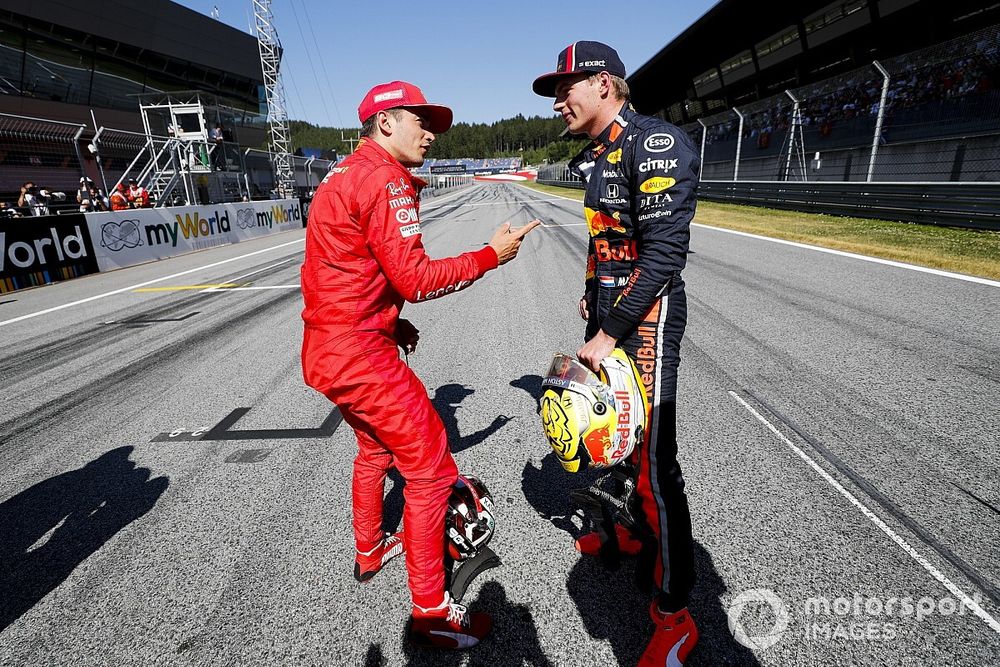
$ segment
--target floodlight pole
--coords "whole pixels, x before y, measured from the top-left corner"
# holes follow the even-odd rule
[[[706,141],[707,133],[707,127],[703,121],[699,118],[697,121],[701,126],[703,130],[701,143],[700,154],[700,159],[701,173],[705,172],[704,171],[704,158]]]
[[[744,124],[744,116],[736,107],[732,109],[736,113],[740,120],[738,132],[738,139],[736,153],[736,157],[733,180],[734,182],[738,180],[738,174],[740,163],[741,150]]]
[[[878,116],[874,133],[869,165],[866,182],[871,182],[873,177],[877,152],[885,115],[885,107],[890,81],[889,73],[884,68],[878,61],[873,61],[873,65],[883,76],[883,84],[879,106]]]

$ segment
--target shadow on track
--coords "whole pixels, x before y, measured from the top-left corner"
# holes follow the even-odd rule
[[[553,663],[542,652],[539,642],[536,624],[527,605],[514,603],[509,600],[502,585],[494,581],[484,583],[475,601],[468,604],[470,610],[487,612],[492,615],[494,623],[493,632],[479,645],[467,651],[454,651],[427,649],[414,649],[403,636],[403,649],[407,659],[406,667],[457,667],[462,664],[471,667],[553,667]],[[373,666],[380,663],[372,662]]]
[[[619,665],[630,666],[637,663],[651,635],[652,627],[648,614],[650,595],[640,592],[636,584],[636,561],[624,558],[618,571],[609,570],[596,558],[580,556],[567,575],[567,590],[576,604],[588,634],[595,639],[609,642]],[[715,567],[710,553],[697,541],[693,544],[697,580],[688,606],[699,628],[700,642],[688,661],[688,665],[760,667],[754,654],[735,641],[729,629],[726,609],[720,600],[728,589]],[[583,532],[573,517],[579,513],[569,497],[570,490],[590,485],[598,475],[594,473],[568,474],[551,452],[542,459],[540,468],[530,461],[526,462],[522,475],[522,489],[526,499],[539,515],[567,533],[566,548],[573,549],[572,540]]]
[[[508,423],[512,418],[506,415],[499,415],[486,427],[472,434],[462,436],[458,428],[457,410],[464,399],[473,394],[475,390],[457,383],[441,385],[435,392],[432,402],[444,424],[452,453],[457,453],[481,444]],[[388,476],[393,485],[384,499],[384,529],[393,533],[400,524],[403,510],[403,493],[404,482],[397,470],[393,468],[389,472]]]
[[[465,436],[461,435],[458,429],[457,411],[462,401],[476,391],[461,384],[452,383],[440,386],[435,392],[432,403],[440,415],[445,426],[452,452],[457,453],[480,444],[509,422],[511,417],[504,415],[499,415],[486,427],[474,433]]]
[[[75,568],[118,532],[150,510],[170,484],[165,476],[150,479],[150,469],[137,467],[129,458],[134,448],[130,446],[113,449],[81,468],[52,477],[29,488],[0,504],[0,631],[7,627],[63,582]]]
[[[535,401],[535,406],[536,413],[540,413],[540,401],[543,391],[541,384],[543,377],[536,375],[526,375],[510,382],[510,386],[521,389],[528,393]]]

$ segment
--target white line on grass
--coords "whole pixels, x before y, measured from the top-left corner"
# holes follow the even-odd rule
[[[691,226],[700,227],[717,231],[800,248],[891,266],[939,276],[947,277],[1000,288],[1000,282],[983,278],[961,274],[895,261],[873,257],[796,242],[764,236],[693,222]]]
[[[727,392],[800,457],[864,515],[920,565],[935,579],[962,601],[964,605],[980,618],[996,633],[1000,635],[1000,622],[978,604],[916,550],[871,510],[846,489],[807,454],[793,443],[778,429],[734,391]]]
[[[996,287],[1000,287],[1000,282],[988,279],[951,272],[873,257],[796,242],[743,232],[700,223],[691,222],[691,226],[703,228],[791,246],[885,265],[900,268]],[[581,203],[575,199],[554,194],[552,196]]]
[[[304,243],[304,239],[299,239],[242,255],[197,267],[152,280],[96,295],[68,303],[24,315],[0,322],[0,326],[4,326],[93,301],[169,280],[192,273],[218,266],[242,259],[296,244]]]

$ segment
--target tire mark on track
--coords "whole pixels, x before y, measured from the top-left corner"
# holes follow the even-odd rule
[[[226,330],[232,330],[233,326],[285,307],[286,303],[299,298],[298,292],[277,292],[276,296],[245,311],[226,318],[194,334],[168,344],[145,355],[123,368],[112,370],[107,374],[73,389],[34,408],[30,415],[16,417],[0,422],[0,450],[8,455],[17,453],[30,446],[27,442],[16,449],[11,439],[32,433],[59,420],[66,420],[68,414],[94,400],[102,400],[104,394],[115,387],[143,377],[158,365],[167,360],[202,354],[201,344],[210,342]]]
[[[60,330],[60,335],[53,340],[22,350],[13,349],[10,355],[0,361],[0,371],[3,375],[5,387],[10,387],[25,379],[58,367],[69,353],[81,357],[105,347],[108,336],[128,327],[129,321],[167,319],[175,315],[187,315],[194,309],[205,304],[207,299],[226,298],[216,294],[210,295],[186,292],[183,296],[168,296],[169,303],[154,305],[143,308],[126,306],[94,318],[104,322],[73,330]],[[254,274],[254,280],[265,279],[289,268],[285,266]],[[245,268],[225,275],[218,282],[227,282],[227,277],[246,273]],[[302,254],[301,250],[282,259],[286,261]],[[262,262],[257,266],[266,266],[274,262]],[[104,323],[113,321],[113,325]]]

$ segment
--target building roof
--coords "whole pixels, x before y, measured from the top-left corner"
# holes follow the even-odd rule
[[[773,95],[783,89],[809,84],[848,70],[870,64],[874,60],[907,53],[973,31],[1000,20],[1000,4],[993,0],[950,0],[946,3],[929,0],[780,0],[764,3],[751,3],[739,0],[722,0],[628,77],[633,103],[643,113],[655,113],[676,104],[694,100],[720,100],[728,106]],[[797,27],[797,36],[780,54],[761,60],[760,46]],[[714,69],[723,84],[710,92],[695,90],[695,80]],[[729,77],[719,69],[741,54],[753,59],[745,68],[733,68]]]
[[[169,0],[146,0],[127,2],[119,0],[34,0],[0,0],[0,9],[134,46],[171,57],[230,72],[254,80],[263,81],[255,37]]]

